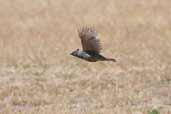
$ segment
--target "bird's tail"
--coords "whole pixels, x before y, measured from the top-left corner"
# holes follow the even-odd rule
[[[109,61],[116,62],[116,59],[110,58],[106,58],[106,61]]]

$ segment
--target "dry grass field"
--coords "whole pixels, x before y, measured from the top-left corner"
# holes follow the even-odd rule
[[[171,0],[91,0],[26,0],[0,0],[1,7],[0,8],[0,114],[148,114],[152,109],[156,109],[162,114],[171,114]],[[100,34],[100,38],[102,42],[103,50],[103,54],[109,57],[113,57],[117,59],[117,63],[107,62],[102,62],[90,63],[73,57],[68,54],[74,50],[81,47],[80,40],[77,34],[77,29],[83,26],[94,26]]]

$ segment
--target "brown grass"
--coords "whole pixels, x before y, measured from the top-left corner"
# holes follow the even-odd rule
[[[71,0],[73,1],[65,0],[1,0],[0,15],[0,113],[3,114],[146,114],[153,109],[157,109],[163,114],[171,114],[171,25],[171,0],[123,0],[106,0],[102,1],[96,0]],[[115,57],[118,63],[104,62],[90,63],[73,57],[69,55],[70,52],[81,46],[77,33],[77,28],[86,25],[93,25],[99,31],[103,45],[103,55],[110,57]]]

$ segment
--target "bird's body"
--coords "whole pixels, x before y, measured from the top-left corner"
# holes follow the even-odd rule
[[[71,55],[72,55],[81,59],[83,59],[90,62],[103,61],[111,61],[115,62],[116,61],[115,59],[107,58],[101,55],[100,52],[101,48],[100,44],[100,40],[99,40],[97,32],[92,28],[85,27],[83,28],[82,29],[78,31],[79,36],[81,40],[83,50],[81,52],[78,48],[77,50],[72,52]]]

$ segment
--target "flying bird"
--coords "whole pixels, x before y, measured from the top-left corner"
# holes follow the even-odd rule
[[[103,55],[100,54],[101,49],[102,51],[101,45],[97,31],[92,27],[84,27],[78,30],[78,35],[81,40],[82,48],[82,50],[77,49],[70,54],[81,59],[85,60],[89,62],[104,61],[109,61],[116,62],[116,60],[112,58],[108,58],[103,56]]]

